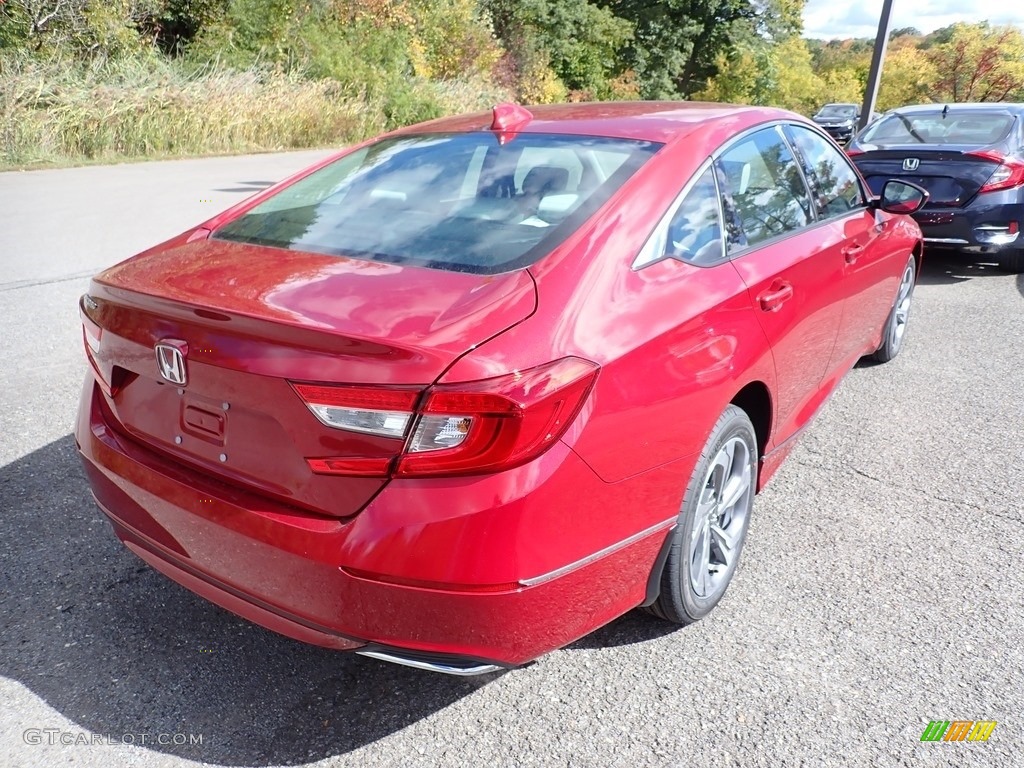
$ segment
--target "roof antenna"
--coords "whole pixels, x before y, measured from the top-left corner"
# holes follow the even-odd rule
[[[512,103],[501,103],[493,107],[493,121],[490,130],[499,131],[512,131],[524,126],[534,118],[533,114],[522,106]]]
[[[943,119],[945,119],[948,113],[949,109],[949,104],[945,104],[941,114]]]

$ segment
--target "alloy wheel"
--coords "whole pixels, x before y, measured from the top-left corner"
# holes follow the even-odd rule
[[[701,599],[715,598],[726,588],[732,571],[735,567],[747,524],[754,490],[751,456],[747,443],[739,437],[733,437],[721,446],[706,474],[695,513],[689,550],[689,576],[691,589]]]
[[[907,327],[915,282],[915,265],[912,260],[904,270],[894,309],[893,321],[890,328],[891,340],[891,345],[895,350],[900,347]]]

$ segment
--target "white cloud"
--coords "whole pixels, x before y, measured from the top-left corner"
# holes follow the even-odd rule
[[[959,0],[933,0],[928,3],[901,1],[893,3],[892,28],[913,27],[925,33],[959,22],[988,21],[993,24],[1013,24],[1024,28],[1024,5],[1004,0],[973,0],[970,14],[961,10],[964,4]],[[855,5],[838,3],[833,0],[807,0],[803,16],[805,37],[822,39],[849,38],[875,38],[882,7],[882,0],[863,0]]]

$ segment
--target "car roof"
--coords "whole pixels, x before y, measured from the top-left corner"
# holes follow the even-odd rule
[[[852,107],[856,108],[860,106],[852,103],[827,103],[820,108],[831,107]]]
[[[642,140],[666,143],[679,139],[698,128],[726,126],[737,132],[769,120],[786,119],[806,122],[805,118],[782,109],[699,102],[675,102],[630,101],[620,102],[558,104],[526,107],[534,117],[515,132],[593,136]],[[494,116],[491,111],[439,119],[398,130],[397,135],[429,132],[444,133],[489,130]]]
[[[1024,103],[988,102],[978,103],[938,103],[911,105],[903,106],[889,110],[889,114],[908,114],[929,113],[948,108],[948,112],[970,112],[974,111],[1020,113],[1024,111]]]

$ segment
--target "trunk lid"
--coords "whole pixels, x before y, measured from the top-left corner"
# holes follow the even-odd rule
[[[383,456],[398,453],[403,440],[331,428],[318,420],[288,382],[426,387],[467,350],[530,316],[536,303],[534,283],[526,270],[488,276],[424,269],[210,240],[144,254],[105,271],[93,281],[83,313],[102,330],[89,352],[99,376],[106,384],[105,407],[114,426],[148,446],[223,480],[300,507],[342,517],[356,513],[387,481],[381,477],[339,477],[313,473],[306,459],[354,455]],[[156,345],[163,342],[180,351],[187,380],[181,386],[162,375]]]
[[[996,160],[969,154],[979,148],[975,146],[945,145],[941,147],[924,148],[919,144],[909,145],[891,145],[856,155],[852,158],[875,195],[880,194],[882,186],[888,179],[898,179],[916,184],[929,191],[930,199],[924,208],[956,208],[965,206],[971,202],[999,164]]]

